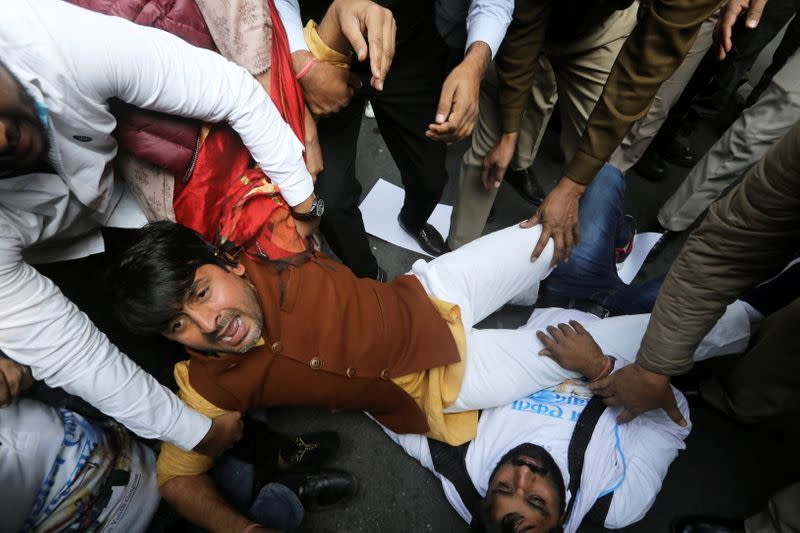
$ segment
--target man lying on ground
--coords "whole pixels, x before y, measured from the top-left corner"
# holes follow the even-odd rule
[[[674,417],[685,421],[676,425],[663,410],[651,411],[626,425],[616,423],[620,408],[606,408],[601,397],[593,397],[585,380],[570,380],[481,414],[477,435],[470,444],[456,447],[418,435],[399,435],[384,428],[391,438],[439,478],[448,501],[464,520],[485,531],[524,531],[526,526],[537,526],[537,531],[574,532],[581,524],[620,529],[641,519],[653,504],[668,469],[690,432],[688,404],[682,394],[673,388],[676,399]],[[539,331],[546,352],[567,368],[612,368],[614,372],[633,361],[649,320],[648,314],[603,318],[573,309],[545,308],[536,310],[522,330],[548,329],[550,337]],[[695,360],[745,349],[750,332],[744,303],[737,301],[709,334],[695,355]]]

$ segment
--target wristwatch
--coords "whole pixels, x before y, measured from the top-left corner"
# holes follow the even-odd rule
[[[324,214],[325,203],[323,199],[317,196],[312,203],[310,211],[304,213],[292,212],[294,218],[298,220],[305,221],[314,221],[320,218]]]

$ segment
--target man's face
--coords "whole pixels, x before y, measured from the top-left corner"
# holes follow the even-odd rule
[[[31,171],[45,162],[47,140],[44,128],[36,113],[36,108],[33,100],[16,78],[0,62],[0,178],[15,176]]]
[[[547,451],[537,445],[525,444],[516,448],[502,458],[490,481],[486,496],[490,509],[490,515],[492,522],[503,525],[503,531],[507,527],[516,533],[531,531],[545,532],[556,526],[561,519],[560,512],[559,492],[554,479],[550,474],[552,468],[558,468]]]
[[[220,353],[244,353],[251,349],[259,340],[263,324],[263,316],[254,287],[244,276],[244,267],[240,264],[233,268],[225,269],[215,265],[206,264],[197,268],[192,285],[181,309],[170,322],[163,334],[168,338],[198,351]]]

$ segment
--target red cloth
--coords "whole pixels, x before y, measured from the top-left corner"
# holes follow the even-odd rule
[[[194,229],[211,242],[222,244],[232,242],[252,258],[282,259],[306,250],[308,244],[297,232],[290,208],[279,194],[279,190],[258,167],[254,168],[248,151],[237,134],[228,125],[214,125],[199,149],[196,163],[190,179],[186,185],[177,180],[173,204],[178,222]],[[271,97],[278,110],[300,140],[304,143],[304,105],[301,88],[295,78],[286,33],[272,0],[268,0],[273,25],[270,82]]]

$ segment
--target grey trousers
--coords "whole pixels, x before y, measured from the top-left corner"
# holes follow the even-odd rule
[[[800,82],[794,79],[800,76],[800,51],[793,54],[756,103],[746,110],[711,148],[689,173],[676,192],[667,200],[658,213],[658,220],[663,227],[672,231],[684,231],[715,201],[734,185],[740,181],[747,171],[759,161],[769,148],[785,135],[800,118]]]

